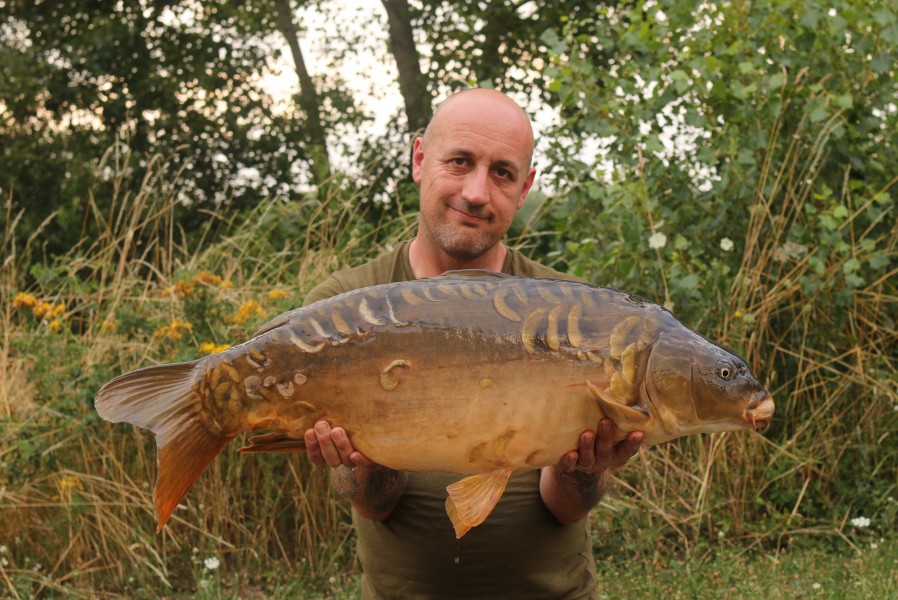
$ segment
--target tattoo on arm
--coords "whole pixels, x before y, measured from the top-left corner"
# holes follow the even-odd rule
[[[594,473],[586,473],[579,471],[571,471],[561,473],[565,485],[570,486],[578,495],[582,502],[582,506],[586,509],[590,509],[597,504],[604,494],[607,482],[607,472],[598,474]]]

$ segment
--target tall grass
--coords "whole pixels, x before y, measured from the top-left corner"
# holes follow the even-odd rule
[[[158,589],[212,595],[273,589],[289,574],[323,593],[342,584],[329,578],[353,571],[348,507],[334,498],[324,475],[298,456],[239,457],[230,446],[189,492],[163,532],[156,535],[152,487],[156,476],[153,437],[140,429],[102,422],[93,411],[93,395],[108,378],[143,365],[198,358],[202,344],[232,344],[247,338],[264,320],[299,304],[307,291],[333,270],[364,260],[412,232],[412,216],[375,224],[360,219],[354,199],[334,187],[289,205],[270,203],[242,216],[210,212],[205,230],[184,235],[178,229],[177,209],[182,177],[164,157],[154,157],[143,181],[128,179],[130,156],[117,145],[102,159],[116,174],[105,189],[112,202],[87,201],[87,213],[97,234],[54,263],[36,262],[39,231],[19,253],[12,243],[16,219],[8,199],[0,279],[0,589],[10,598],[43,595],[152,597]],[[721,541],[743,541],[774,549],[808,537],[855,544],[852,517],[868,516],[882,533],[898,524],[898,443],[898,382],[896,378],[896,260],[898,235],[893,206],[878,197],[856,198],[847,184],[831,201],[851,208],[826,239],[814,240],[813,183],[827,146],[826,128],[813,148],[791,145],[785,157],[774,157],[775,140],[747,222],[742,265],[726,297],[707,299],[720,318],[715,335],[747,358],[779,402],[775,422],[765,433],[697,436],[644,451],[617,477],[618,489],[595,513],[597,555],[625,552],[651,561],[670,551],[703,549]],[[49,307],[65,307],[53,320],[36,309],[21,292]],[[537,234],[529,226],[518,243],[531,244]],[[877,269],[862,269],[875,253]]]
[[[160,535],[155,534],[152,486],[155,479],[155,447],[151,435],[133,427],[102,423],[93,412],[92,396],[109,377],[151,363],[198,358],[202,342],[235,343],[249,337],[260,323],[299,303],[307,291],[330,272],[374,255],[409,231],[410,218],[372,226],[358,218],[358,206],[335,190],[323,189],[317,196],[293,205],[269,203],[246,215],[209,214],[207,231],[179,236],[176,217],[180,177],[163,157],[153,157],[143,181],[128,181],[130,155],[115,147],[100,162],[114,167],[110,209],[103,211],[91,197],[86,208],[100,234],[52,264],[33,265],[14,252],[13,233],[17,215],[8,215],[0,283],[3,337],[0,352],[0,409],[2,416],[0,499],[0,588],[10,597],[29,597],[55,591],[92,597],[99,593],[152,596],[150,589],[202,590],[225,577],[229,585],[260,587],[289,571],[327,588],[327,577],[350,566],[348,508],[333,497],[325,475],[300,457],[276,455],[247,460],[228,449],[205,473]],[[210,238],[217,229],[227,232],[219,241],[191,247],[181,240]],[[66,307],[52,322],[33,303]],[[221,562],[217,570],[206,568],[205,559],[215,557]],[[241,307],[253,307],[238,318]],[[170,326],[179,321],[190,329]]]

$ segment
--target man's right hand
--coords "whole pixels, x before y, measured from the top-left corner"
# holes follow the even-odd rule
[[[361,452],[355,450],[345,430],[339,427],[332,427],[325,421],[317,421],[313,428],[306,430],[304,438],[308,455],[313,464],[320,467],[329,466],[334,469],[332,479],[335,490],[350,502],[362,517],[374,520],[384,520],[389,516],[404,492],[407,479],[406,473],[388,468],[373,462]]]
[[[314,427],[305,431],[304,438],[308,456],[313,464],[320,467],[327,466],[334,468],[341,466],[352,468],[357,467],[372,467],[377,465],[360,452],[354,449],[348,435],[342,427],[332,427],[325,421],[317,421]]]

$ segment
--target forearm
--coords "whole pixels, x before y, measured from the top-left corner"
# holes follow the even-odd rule
[[[348,468],[342,465],[333,470],[333,484],[335,489],[342,497],[346,498],[361,516],[373,520],[384,520],[390,515],[404,492],[407,480],[407,473],[378,466]]]
[[[587,517],[591,509],[596,506],[604,495],[608,484],[609,475],[607,471],[600,473],[585,472],[577,470],[567,471],[559,465],[542,468],[540,476],[540,491],[543,502],[555,518],[564,525],[572,524]]]

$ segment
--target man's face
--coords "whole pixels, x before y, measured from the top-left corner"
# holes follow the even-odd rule
[[[437,247],[455,260],[468,261],[478,258],[497,244],[506,233],[517,210],[521,208],[535,176],[535,170],[531,168],[532,134],[527,116],[510,100],[496,93],[467,92],[441,107],[424,137],[415,141],[413,160],[413,178],[420,186],[421,216],[419,234],[429,244]]]

